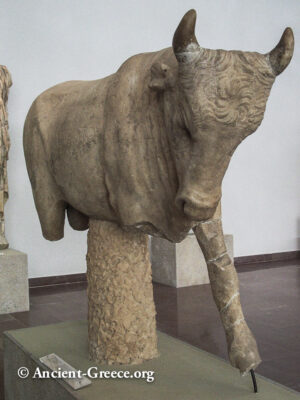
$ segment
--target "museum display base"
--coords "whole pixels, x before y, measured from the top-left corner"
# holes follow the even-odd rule
[[[68,322],[11,331],[4,333],[4,358],[5,400],[69,400],[73,399],[82,400],[120,400],[161,400],[169,399],[192,400],[238,400],[242,399],[271,400],[280,400],[299,399],[300,394],[257,375],[259,393],[254,394],[250,375],[241,377],[238,371],[230,366],[227,362],[195,347],[162,333],[158,333],[158,340],[160,357],[136,366],[112,366],[102,365],[98,370],[154,371],[155,382],[148,383],[143,379],[92,379],[91,385],[75,391],[61,380],[49,379],[22,379],[17,376],[18,369],[24,366],[28,368],[31,377],[37,367],[43,370],[48,370],[38,359],[53,352],[72,366],[83,371],[96,364],[88,360],[87,327],[87,321],[70,321]]]
[[[3,250],[0,250],[0,315],[3,314],[25,311],[29,311],[29,294],[28,279],[27,256],[26,254],[16,250],[10,249]]]
[[[151,255],[152,273],[153,281],[177,288],[210,283],[209,279],[207,267],[205,259],[198,242],[193,232],[190,232],[182,242],[178,243],[172,243],[164,239],[155,237],[151,237]],[[226,234],[224,237],[229,256],[233,259],[233,235]]]

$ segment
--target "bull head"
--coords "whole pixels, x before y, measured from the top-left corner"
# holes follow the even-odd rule
[[[187,216],[194,220],[204,220],[212,217],[221,197],[221,186],[223,178],[234,150],[245,138],[256,130],[262,121],[269,93],[276,76],[280,74],[287,66],[292,58],[294,44],[293,33],[290,28],[286,28],[277,46],[270,52],[266,54],[251,52],[216,50],[203,49],[198,43],[195,34],[196,11],[190,10],[184,16],[175,32],[173,40],[173,50],[177,60],[176,97],[177,110],[175,114],[180,116],[180,129],[174,135],[173,140],[176,163],[182,164],[178,167],[179,175],[179,188],[176,198],[176,204]],[[172,81],[172,76],[166,65],[160,73],[160,78],[157,83],[158,87],[166,89]]]

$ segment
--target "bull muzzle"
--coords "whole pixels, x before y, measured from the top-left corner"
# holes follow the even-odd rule
[[[218,193],[206,195],[200,192],[196,192],[188,191],[180,191],[176,197],[175,202],[178,209],[182,212],[189,218],[193,220],[199,221],[203,221],[212,218],[215,212],[219,202],[221,198],[221,193]]]

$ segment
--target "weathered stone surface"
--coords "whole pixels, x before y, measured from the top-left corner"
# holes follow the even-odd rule
[[[190,232],[187,237],[181,242],[177,244],[168,241],[164,239],[153,237],[151,239],[151,260],[153,281],[175,287],[183,287],[210,283],[209,279],[207,267],[205,259],[200,247],[194,234]],[[225,235],[224,237],[226,246],[229,256],[233,259],[233,235]]]
[[[112,221],[128,229],[139,229],[149,234],[163,237],[175,242],[181,241],[197,221],[211,218],[220,202],[222,181],[232,154],[239,143],[256,130],[262,121],[267,100],[273,83],[279,70],[275,65],[281,64],[280,71],[289,64],[293,51],[293,37],[290,28],[285,31],[279,44],[270,54],[206,49],[197,43],[194,32],[196,17],[196,12],[192,10],[184,16],[175,33],[172,47],[156,52],[135,55],[124,62],[117,72],[103,79],[92,81],[72,81],[59,84],[41,94],[34,102],[27,116],[24,128],[24,150],[36,206],[45,239],[56,240],[63,238],[65,210],[67,209],[70,223],[76,229],[88,229],[88,218]]]
[[[11,249],[6,249],[4,250],[0,250],[0,314],[4,314],[25,311],[29,311],[29,296],[28,279],[27,258],[27,254]]]
[[[114,222],[129,232],[141,232],[179,242],[185,238],[191,228],[196,229],[197,237],[209,267],[213,292],[227,334],[231,362],[243,372],[260,362],[253,340],[244,323],[229,331],[227,322],[241,311],[237,298],[226,306],[226,314],[220,307],[230,294],[235,295],[237,288],[234,268],[226,252],[222,230],[201,224],[213,218],[220,203],[222,181],[232,155],[239,144],[257,129],[262,122],[269,93],[277,75],[287,67],[293,55],[294,42],[292,30],[287,27],[276,47],[268,53],[216,50],[206,49],[198,44],[195,34],[196,12],[190,9],[180,21],[173,38],[173,46],[160,51],[136,55],[125,61],[117,72],[105,78],[93,81],[70,81],[53,87],[41,94],[34,102],[27,116],[24,128],[24,148],[27,167],[44,237],[49,240],[60,240],[63,236],[66,209],[69,222],[74,229],[83,230],[88,228],[89,219]],[[97,296],[91,295],[95,300],[90,326],[94,333],[89,337],[93,347],[98,350],[97,327],[104,326],[102,310],[96,312]],[[90,274],[96,273],[99,257],[96,248],[89,256]],[[227,265],[219,269],[212,259],[213,255],[225,258]],[[115,279],[114,260],[111,256],[111,267],[108,262],[104,269]],[[99,353],[111,352],[118,359],[116,351],[110,349],[109,340]],[[102,250],[111,244],[101,235],[103,242],[98,243]],[[106,321],[110,333],[113,322],[110,314]],[[126,276],[130,269],[128,265],[124,278],[126,287]],[[109,284],[106,284],[105,295],[109,292]],[[107,310],[111,306],[107,297]],[[126,358],[121,349],[121,359]],[[134,275],[141,272],[134,268]],[[222,275],[222,268],[229,271]],[[97,280],[90,279],[92,286]],[[113,346],[118,346],[112,337]],[[143,329],[140,338],[143,343]]]
[[[252,333],[246,323],[240,302],[239,286],[237,274],[232,260],[227,253],[223,233],[221,219],[213,219],[205,223],[200,223],[194,230],[196,236],[205,256],[211,285],[212,293],[220,315],[226,336],[229,358],[232,365],[237,368],[244,374],[257,367],[261,361],[256,342]]]
[[[89,351],[92,360],[112,364],[137,364],[157,356],[156,315],[153,296],[152,280],[148,249],[148,236],[142,233],[125,232],[114,223],[99,221],[91,219],[88,237],[87,271],[89,308],[88,314],[89,326]]]
[[[10,140],[8,130],[8,117],[6,108],[6,104],[8,99],[8,93],[9,89],[12,84],[11,76],[8,70],[4,65],[0,65],[0,250],[7,249],[9,245],[5,236],[5,230],[4,207],[6,202],[8,198],[8,189],[7,168],[7,164],[8,156],[10,145]]]
[[[79,370],[77,370],[65,361],[60,357],[54,353],[49,354],[38,359],[52,371],[59,372],[75,373]],[[76,374],[75,377],[69,378],[62,378],[65,382],[75,390],[77,390],[87,386],[91,384],[91,382],[88,378],[84,377],[79,378]]]

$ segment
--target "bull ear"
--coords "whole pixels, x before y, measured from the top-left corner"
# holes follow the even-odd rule
[[[156,91],[162,91],[173,86],[173,80],[174,78],[169,66],[165,64],[156,62],[152,65],[151,70],[151,76],[149,86],[152,89]]]
[[[275,75],[279,75],[288,65],[293,55],[294,47],[294,37],[293,32],[291,28],[286,28],[282,35],[281,39],[275,48],[268,54],[270,63],[273,71]]]
[[[185,62],[189,59],[188,55],[199,51],[200,48],[195,35],[196,13],[195,9],[191,9],[184,15],[177,28],[174,34],[173,41],[173,50],[176,57],[179,62]]]

